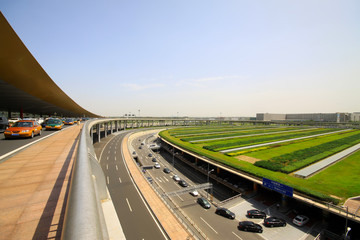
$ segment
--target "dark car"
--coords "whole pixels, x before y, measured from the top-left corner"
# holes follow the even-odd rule
[[[251,209],[253,210],[249,210],[248,209],[247,214],[246,216],[250,218],[266,218],[266,213],[256,209]]]
[[[239,230],[255,232],[262,233],[263,231],[262,227],[258,224],[255,223],[251,221],[242,221],[240,222],[239,223],[238,228]]]
[[[270,217],[265,219],[263,225],[264,223],[264,226],[269,227],[273,227],[284,226],[282,227],[286,226],[286,221],[283,219],[275,217]]]
[[[226,217],[230,219],[235,219],[235,214],[229,210],[225,208],[217,208],[215,212],[216,214]]]
[[[181,186],[184,187],[188,187],[188,185],[186,181],[182,180],[181,180],[177,183]]]
[[[157,162],[157,160],[158,159],[154,158],[153,157],[152,162]]]
[[[149,152],[148,157],[152,157],[152,154],[150,153]]]
[[[164,168],[163,171],[165,173],[170,173],[172,171],[168,168]]]
[[[197,203],[199,203],[203,208],[208,209],[211,207],[211,206],[207,199],[203,197],[201,197],[197,199]]]

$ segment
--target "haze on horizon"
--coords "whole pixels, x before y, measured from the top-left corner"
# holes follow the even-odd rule
[[[28,49],[56,84],[77,103],[89,111],[104,116],[122,116],[129,113],[142,116],[232,117],[251,116],[264,112],[277,113],[359,112],[360,68],[360,2],[355,0],[346,1],[324,0],[287,1],[283,0],[269,1],[242,1],[238,0],[220,1],[158,1],[117,1],[113,0],[99,1],[45,1],[5,0],[0,3],[0,10]]]

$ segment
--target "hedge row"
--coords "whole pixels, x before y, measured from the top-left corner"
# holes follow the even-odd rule
[[[330,155],[334,154],[360,142],[360,133],[351,136],[325,143],[315,146],[295,151],[291,153],[284,154],[267,160],[259,161],[255,163],[256,166],[268,169],[274,171],[278,171],[286,173],[290,173],[297,170],[307,166],[324,158]]]
[[[212,151],[219,151],[234,148],[248,146],[258,144],[266,143],[276,141],[285,140],[318,134],[329,132],[334,130],[332,129],[321,129],[319,130],[313,130],[309,131],[309,130],[296,133],[284,133],[264,136],[250,137],[243,138],[239,139],[231,139],[233,140],[226,139],[217,141],[214,143],[209,144],[204,146],[203,148]],[[206,142],[202,142],[203,144],[205,143],[206,145]]]

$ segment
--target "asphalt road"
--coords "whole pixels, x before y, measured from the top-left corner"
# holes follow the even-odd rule
[[[56,134],[58,131],[49,130],[45,130],[43,129],[40,136],[34,136],[34,138],[21,138],[7,139],[6,141],[3,133],[0,134],[0,157],[4,155],[20,148],[27,145],[35,142],[39,140],[52,134]],[[60,131],[62,131],[69,127],[73,127],[72,126],[64,125],[64,129]]]
[[[238,220],[231,220],[215,214],[216,207],[214,205],[209,209],[205,209],[196,202],[198,197],[195,197],[187,193],[172,197],[171,200],[183,211],[186,216],[192,220],[201,231],[210,239],[244,239],[255,240],[264,239],[261,234],[256,233],[244,232],[237,230]],[[183,179],[191,186],[207,182],[205,176],[194,176],[194,172],[179,164],[180,163],[175,164],[175,173],[173,172],[167,174],[163,172],[164,167],[172,169],[172,157],[167,160],[163,159],[161,155],[153,152],[147,147],[154,138],[149,137],[141,137],[140,142],[137,138],[133,143],[133,146],[137,153],[139,159],[145,165],[155,165],[151,158],[155,157],[161,166],[161,169],[155,169],[147,170],[145,174],[147,176],[151,176],[152,178],[163,192],[167,193],[183,189],[185,189],[172,179],[172,175],[176,174],[182,179]],[[227,192],[222,188],[216,189],[213,190],[224,193]],[[207,193],[203,190],[198,191],[205,197]],[[146,144],[142,145],[142,149],[138,149],[142,141]],[[150,152],[154,156],[148,157]]]
[[[121,143],[123,138],[127,132],[122,132],[111,139],[104,148],[100,159],[100,163],[107,180],[107,185],[118,216],[126,239],[167,239],[151,214],[131,179],[123,160],[121,149]]]

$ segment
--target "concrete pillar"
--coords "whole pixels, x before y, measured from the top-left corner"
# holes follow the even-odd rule
[[[105,138],[107,137],[108,123],[104,123],[104,126]]]
[[[115,127],[116,131],[114,132],[118,132],[118,121],[115,121]]]
[[[100,141],[100,124],[97,124],[96,126],[97,130],[98,140],[99,143]]]
[[[253,185],[253,192],[255,192],[255,194],[258,190],[258,184],[254,182]]]
[[[286,195],[282,195],[281,202],[281,206],[284,208],[287,206],[288,202],[287,196]]]

